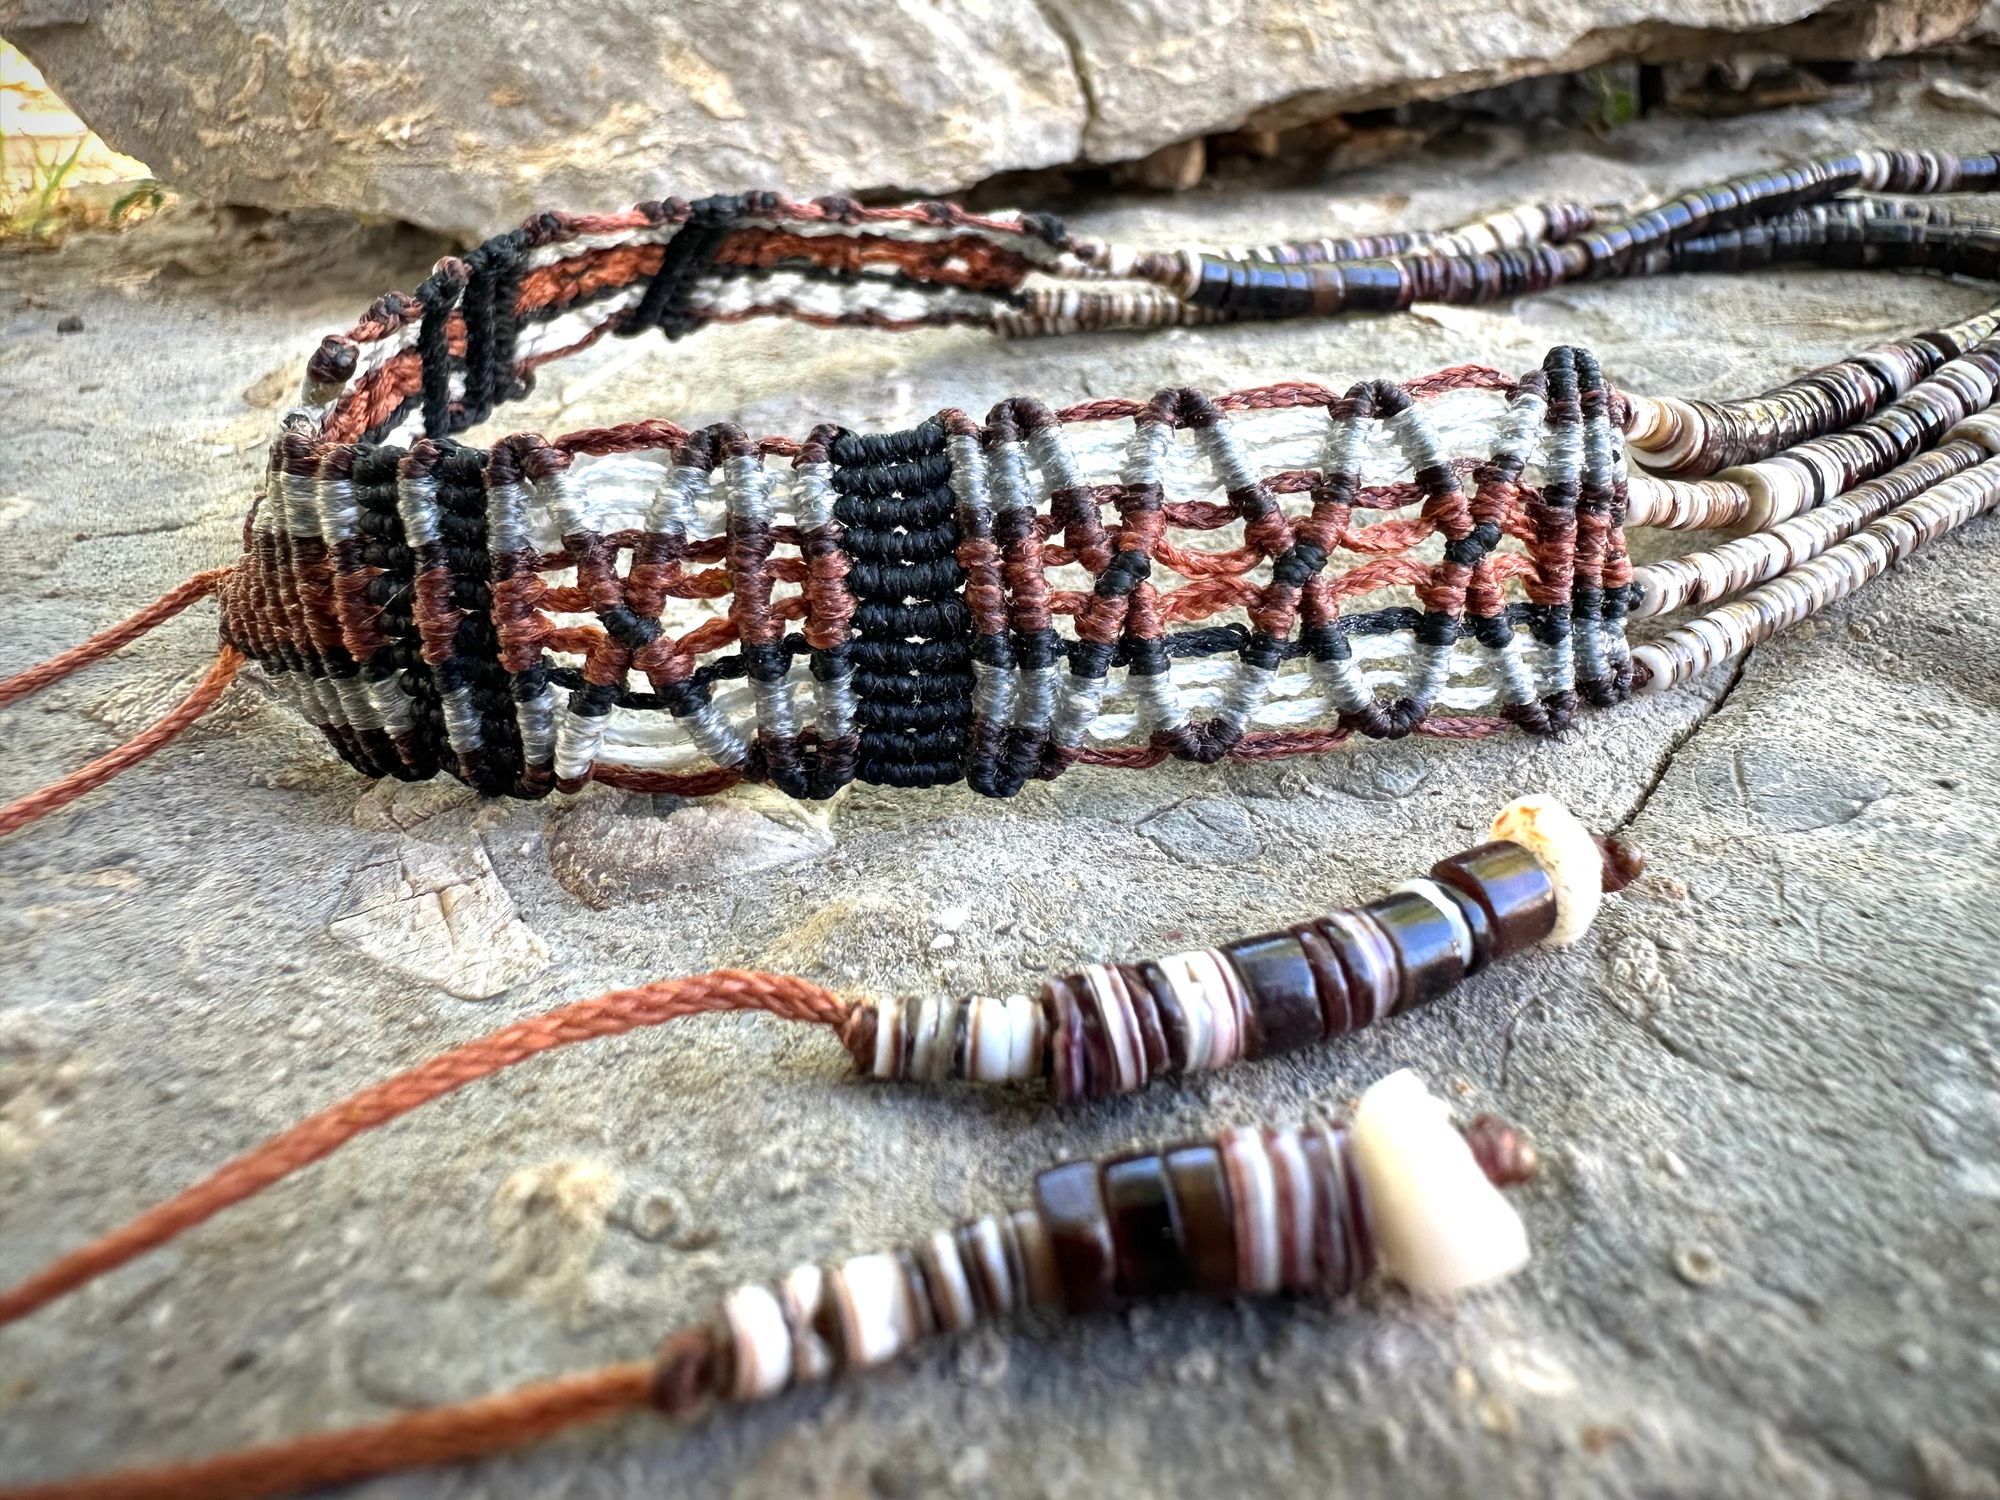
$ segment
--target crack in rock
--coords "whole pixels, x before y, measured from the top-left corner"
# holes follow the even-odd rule
[[[1622,834],[1635,823],[1664,781],[1677,756],[1723,708],[1742,681],[1754,647],[1737,658],[1728,681],[1716,697],[1685,730],[1671,740],[1633,804],[1611,830],[1612,835]]]

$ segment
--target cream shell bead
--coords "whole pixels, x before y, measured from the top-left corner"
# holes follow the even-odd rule
[[[1502,809],[1491,824],[1491,838],[1524,846],[1544,868],[1553,887],[1557,907],[1555,925],[1541,943],[1557,948],[1576,943],[1594,920],[1602,904],[1603,858],[1590,832],[1559,800],[1541,793],[1512,802]]]
[[[1363,1183],[1382,1264],[1387,1272],[1415,1292],[1447,1294],[1499,1281],[1524,1266],[1530,1255],[1525,1228],[1517,1213],[1482,1172],[1463,1136],[1450,1124],[1448,1108],[1409,1070],[1398,1070],[1370,1087],[1362,1096],[1350,1130],[1351,1150]]]

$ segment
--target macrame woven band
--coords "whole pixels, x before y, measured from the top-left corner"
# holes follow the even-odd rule
[[[549,214],[439,267],[415,294],[389,294],[315,355],[246,528],[246,556],[223,590],[223,633],[362,772],[413,779],[448,773],[488,793],[534,797],[594,781],[692,795],[752,779],[818,799],[855,780],[898,787],[966,783],[998,797],[1078,763],[1130,767],[1326,750],[1346,738],[1562,731],[1580,703],[1612,705],[1635,687],[1626,619],[1658,605],[1626,558],[1626,522],[1787,517],[1926,448],[1992,399],[1991,321],[1905,342],[1744,403],[1690,403],[1618,393],[1586,350],[1559,347],[1524,374],[1463,365],[1403,384],[1369,380],[1340,392],[1302,381],[1212,395],[1184,388],[1060,409],[1015,397],[978,420],[953,408],[898,434],[859,434],[828,424],[791,438],[657,421],[473,447],[455,438],[530,386],[538,366],[603,338],[770,316],[882,328],[972,323],[1011,336],[1482,301],[1590,278],[1795,261],[1920,268],[2000,281],[2000,238],[1987,222],[1873,194],[1987,189],[2000,179],[1996,158],[1867,151],[1698,191],[1633,216],[1565,203],[1519,210],[1455,230],[1217,250],[1140,251],[1070,234],[1053,218],[744,194],[592,218]],[[1792,466],[1778,508],[1728,477],[1775,455]],[[1832,433],[1847,444],[1813,466],[1791,459]],[[1720,572],[1754,579],[1762,553]],[[1654,473],[1627,476],[1628,442]]]

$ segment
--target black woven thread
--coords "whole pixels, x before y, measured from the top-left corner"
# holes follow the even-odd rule
[[[378,649],[361,668],[365,680],[380,681],[394,677],[409,698],[412,730],[404,746],[409,761],[392,769],[401,780],[420,781],[435,777],[448,750],[444,722],[436,686],[421,653],[421,642],[414,618],[414,556],[406,541],[397,501],[397,473],[406,451],[398,447],[361,445],[354,454],[350,490],[356,509],[356,532],[361,540],[360,560],[364,566],[381,570],[368,584],[363,594],[389,644]]]
[[[441,694],[463,687],[480,715],[481,746],[473,760],[475,788],[486,795],[505,795],[521,784],[524,762],[511,679],[499,662],[499,643],[491,615],[491,561],[487,543],[486,453],[452,444],[439,463],[436,495],[439,535],[453,583],[452,606],[463,613],[455,632],[452,656],[433,672]]]
[[[1387,606],[1376,610],[1343,616],[1323,636],[1304,631],[1298,640],[1276,642],[1272,649],[1278,663],[1302,658],[1341,659],[1350,654],[1350,638],[1417,631],[1426,617],[1422,610],[1407,606]],[[1185,629],[1152,642],[1129,637],[1117,643],[1108,665],[1115,670],[1137,666],[1154,650],[1166,661],[1241,654],[1253,633],[1241,622]],[[962,672],[917,670],[856,671],[852,680],[858,696],[900,703],[932,700],[957,694],[965,680]],[[1466,616],[1465,631],[1496,650],[1510,637],[1490,638],[1495,627],[1531,629],[1536,606],[1516,601],[1495,617]],[[739,651],[705,661],[687,678],[687,687],[701,689],[747,677],[747,661]],[[609,702],[620,709],[663,712],[669,705],[662,694],[618,686]],[[580,669],[550,666],[546,681],[558,687],[578,690],[586,684]],[[793,632],[769,650],[782,653],[786,661],[813,654],[803,635]],[[950,659],[957,654],[951,642],[913,648],[912,659]],[[1068,663],[1083,644],[1055,637],[1055,659]],[[1606,590],[1604,618],[1613,618],[1613,593]]]
[[[639,304],[616,331],[626,337],[657,326],[668,339],[676,339],[695,328],[699,320],[687,310],[687,302],[699,277],[711,266],[716,251],[743,210],[743,198],[719,194],[692,204],[688,218],[664,245],[662,261]]]
[[[461,430],[484,421],[496,404],[514,396],[512,369],[518,327],[514,307],[521,279],[521,254],[528,237],[522,230],[490,239],[467,258],[469,277],[461,305],[467,336],[465,394],[456,425]]]
[[[425,435],[444,439],[452,430],[452,406],[449,386],[452,370],[463,367],[449,355],[448,322],[467,281],[464,263],[446,259],[419,287],[415,296],[424,308],[418,339]]]
[[[907,432],[864,436],[842,431],[829,444],[836,519],[841,525],[849,561],[848,585],[856,602],[851,645],[860,746],[855,773],[861,781],[894,786],[932,786],[963,778],[972,711],[971,616],[962,596],[966,578],[954,555],[958,540],[945,431],[933,420]]]

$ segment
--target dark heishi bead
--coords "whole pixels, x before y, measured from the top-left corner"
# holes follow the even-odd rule
[[[1106,1097],[1116,1092],[1118,1075],[1113,1041],[1106,1028],[1106,1021],[1086,980],[1070,975],[1066,981],[1075,1000],[1075,1009],[1084,1050],[1085,1079],[1082,1097],[1092,1099]]]
[[[1049,980],[1044,986],[1042,1003],[1050,1039],[1048,1070],[1056,1098],[1061,1103],[1085,1097],[1084,1047],[1079,1017],[1079,1006],[1066,979]]]
[[[1101,1188],[1111,1226],[1116,1268],[1116,1291],[1123,1297],[1158,1295],[1188,1290],[1192,1282],[1192,1269],[1182,1249],[1178,1209],[1162,1156],[1152,1152],[1111,1160],[1103,1165]]]
[[[1350,1029],[1350,1002],[1345,977],[1335,953],[1320,932],[1309,922],[1289,929],[1298,940],[1312,972],[1322,1019],[1322,1038],[1328,1038],[1344,1034]]]
[[[1497,961],[1535,945],[1553,929],[1556,918],[1555,895],[1545,870],[1524,847],[1507,842],[1492,842],[1439,861],[1429,872],[1432,878],[1466,893],[1484,908],[1494,931],[1492,958]]]
[[[977,1317],[984,1319],[998,1318],[1008,1310],[1001,1300],[1003,1289],[995,1285],[977,1233],[978,1220],[965,1222],[954,1231],[953,1239],[972,1294]]]
[[[1345,305],[1345,285],[1341,265],[1336,264],[1315,264],[1310,267],[1311,295],[1311,312],[1320,315],[1329,315],[1339,312]]]
[[[1472,937],[1473,957],[1465,972],[1469,976],[1481,970],[1491,961],[1496,937],[1492,923],[1484,907],[1469,894],[1452,885],[1439,881],[1432,882],[1459,913]]]
[[[964,1079],[970,1076],[970,1057],[972,1005],[960,1003],[955,1010],[953,1024],[953,1034],[950,1052],[950,1077],[954,1079]]]
[[[850,1356],[845,1337],[845,1320],[840,1316],[836,1297],[822,1296],[810,1319],[810,1326],[826,1346],[832,1357],[835,1369],[848,1366]]]
[[[1343,1126],[1332,1131],[1340,1176],[1346,1188],[1345,1212],[1342,1222],[1346,1229],[1353,1260],[1354,1284],[1358,1285],[1372,1275],[1377,1264],[1375,1234],[1360,1173],[1353,1159],[1351,1131]]]
[[[1319,1041],[1324,1026],[1312,969],[1297,938],[1287,933],[1261,935],[1228,945],[1220,951],[1240,977],[1248,993],[1251,1025],[1244,1055],[1255,1058],[1291,1050]]]
[[[1398,986],[1393,969],[1393,948],[1383,953],[1341,921],[1323,918],[1315,926],[1335,954],[1347,983],[1349,998],[1349,1031],[1359,1029],[1393,1013]],[[1357,927],[1365,925],[1380,933],[1379,925],[1359,909],[1334,914]],[[1386,934],[1380,936],[1380,944],[1387,949]]]
[[[1181,1246],[1193,1289],[1210,1295],[1227,1296],[1237,1290],[1237,1263],[1232,1204],[1220,1152],[1212,1143],[1179,1146],[1165,1151],[1162,1157],[1177,1207]]]
[[[938,1318],[929,1287],[928,1279],[915,1252],[907,1246],[894,1251],[894,1257],[902,1271],[907,1298],[913,1317],[913,1324],[918,1340],[929,1338],[938,1331]]]
[[[1384,929],[1396,951],[1401,971],[1397,1008],[1399,1013],[1439,998],[1463,980],[1465,970],[1451,922],[1436,906],[1418,894],[1402,890],[1379,899],[1362,908]]]
[[[1403,282],[1402,273],[1392,261],[1356,261],[1341,267],[1347,307],[1355,310],[1374,311],[1391,311],[1397,309]]]
[[[1085,1161],[1065,1164],[1041,1173],[1034,1182],[1034,1206],[1048,1234],[1062,1287],[1065,1309],[1072,1314],[1087,1314],[1115,1306],[1115,1252],[1096,1162]]]
[[[1136,964],[1115,965],[1113,971],[1123,984],[1134,1013],[1143,1050],[1147,1078],[1155,1077],[1167,1068],[1169,1059],[1168,1045],[1156,999]]]
[[[1340,1296],[1354,1286],[1352,1256],[1344,1220],[1346,1188],[1339,1175],[1339,1165],[1318,1130],[1301,1131],[1301,1145],[1314,1191],[1313,1241],[1316,1277],[1323,1293]]]
[[[1188,1035],[1185,1017],[1170,984],[1156,962],[1146,961],[1134,967],[1153,1003],[1166,1044],[1168,1069],[1175,1073],[1185,1072],[1188,1054]]]

